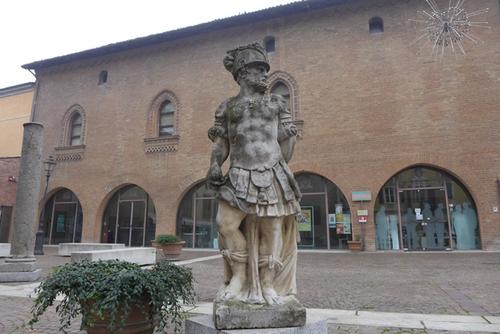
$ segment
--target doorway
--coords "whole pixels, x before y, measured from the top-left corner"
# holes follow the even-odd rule
[[[74,193],[68,189],[62,189],[56,193],[46,202],[44,212],[44,224],[45,228],[44,235],[44,243],[47,244],[72,243],[77,243],[81,242],[82,232],[82,222],[83,218],[81,205],[78,199]]]
[[[156,226],[156,215],[154,205],[149,195],[141,188],[134,185],[130,185],[123,188],[116,193],[110,200],[104,213],[102,230],[101,241],[107,243],[119,243],[134,247],[138,247],[150,245],[155,236]]]
[[[447,212],[447,197],[445,188],[424,188],[422,189],[400,189],[399,194],[399,209],[401,225],[401,232],[403,244],[403,248],[409,250],[443,250],[451,248],[450,239],[450,225],[449,216]]]

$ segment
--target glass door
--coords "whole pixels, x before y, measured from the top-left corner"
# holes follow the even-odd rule
[[[402,224],[401,231],[404,248],[410,250],[443,250],[450,247],[450,239],[448,215],[446,210],[447,206],[446,192],[444,188],[418,188],[414,189],[400,189],[399,196],[400,215]]]
[[[116,243],[122,243],[128,246],[143,246],[144,242],[144,231],[146,208],[146,202],[142,200],[138,201],[132,201],[128,200],[119,202],[118,214],[117,237]]]

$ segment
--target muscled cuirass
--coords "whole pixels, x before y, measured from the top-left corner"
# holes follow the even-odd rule
[[[278,100],[266,95],[260,99],[244,97],[235,99],[228,104],[226,109],[227,135],[230,147],[230,157],[231,167],[237,167],[249,170],[262,170],[271,168],[283,158],[278,140],[279,119],[280,107]]]

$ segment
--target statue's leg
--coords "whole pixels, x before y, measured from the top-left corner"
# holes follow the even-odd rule
[[[263,297],[270,304],[276,304],[281,302],[281,298],[277,294],[273,284],[275,273],[282,268],[280,256],[283,245],[283,240],[282,229],[284,218],[282,217],[275,218],[261,218],[259,223],[260,227],[259,263],[260,271],[260,275]]]
[[[226,262],[231,268],[232,276],[228,285],[219,293],[218,297],[225,300],[237,298],[246,281],[247,248],[246,244],[246,240],[239,228],[246,214],[238,209],[232,207],[224,201],[219,201],[218,213],[216,218],[220,235],[223,241],[224,248],[221,250]]]

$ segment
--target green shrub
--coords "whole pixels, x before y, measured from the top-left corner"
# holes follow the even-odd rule
[[[163,245],[175,243],[176,243],[182,240],[181,239],[175,235],[165,234],[161,234],[156,237],[155,242],[159,244],[159,245]]]
[[[158,263],[151,270],[143,269],[136,264],[115,260],[92,262],[86,261],[68,264],[56,268],[41,284],[35,291],[37,295],[31,312],[32,317],[28,324],[32,327],[49,306],[53,305],[58,295],[64,297],[55,308],[61,325],[60,330],[65,334],[73,319],[82,313],[82,327],[91,327],[96,318],[103,319],[104,315],[108,314],[110,321],[108,327],[113,333],[123,327],[134,305],[141,307],[145,296],[150,298],[150,307],[148,312],[143,309],[151,321],[158,319],[159,323],[157,328],[161,330],[170,323],[174,324],[175,332],[180,331],[186,313],[182,308],[183,304],[194,305],[193,277],[190,269],[164,262]]]

